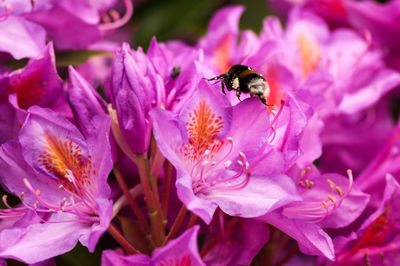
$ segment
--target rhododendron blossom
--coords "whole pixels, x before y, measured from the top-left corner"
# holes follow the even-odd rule
[[[165,266],[214,265],[394,265],[400,264],[399,215],[400,181],[400,93],[399,1],[299,0],[266,1],[279,17],[266,13],[263,19],[261,6],[250,7],[255,1],[246,1],[247,7],[222,3],[215,5],[208,1],[194,4],[170,0],[167,5],[150,0],[49,0],[45,1],[3,0],[0,4],[0,181],[2,201],[0,211],[0,264],[80,264]],[[256,22],[261,29],[254,31],[245,27]],[[213,9],[214,15],[201,13]]]

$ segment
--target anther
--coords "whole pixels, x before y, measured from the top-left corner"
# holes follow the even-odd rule
[[[36,209],[39,205],[39,201],[36,201],[34,204],[34,208]]]
[[[59,185],[58,189],[59,188],[60,189],[64,189],[64,186],[63,185]]]
[[[336,186],[334,182],[332,180],[328,179],[327,178],[327,182],[331,189],[334,190]]]
[[[328,205],[326,201],[324,200],[321,202],[324,208],[327,209],[328,207]]]
[[[310,189],[314,186],[314,182],[312,181],[310,181],[309,185],[310,183],[310,188],[309,186]]]
[[[227,137],[226,139],[231,142],[233,141],[233,138],[231,137]]]
[[[300,186],[304,185],[303,184],[303,181],[301,179],[297,184]]]
[[[329,194],[327,196],[329,200],[333,203],[337,202],[336,201],[335,197],[333,195]]]
[[[214,161],[210,164],[213,166],[215,166],[217,163],[218,162]]]
[[[246,160],[245,165],[246,170],[249,170],[249,164]]]
[[[225,162],[224,163],[226,168],[229,168],[232,163],[233,162],[229,160]]]
[[[51,208],[49,208],[50,213],[51,212],[55,212],[55,210]]]
[[[244,160],[246,160],[246,157],[244,153],[243,152],[239,152],[239,156]]]
[[[305,175],[306,174],[306,170],[304,170],[306,169],[302,170],[300,174],[300,178],[303,178]]]
[[[238,160],[237,162],[240,166],[244,166],[243,165],[242,161]]]
[[[41,195],[41,190],[39,189],[36,190],[36,195],[39,196]]]
[[[204,155],[208,155],[212,152],[211,151],[207,149],[204,153]]]
[[[342,187],[336,186],[335,189],[338,195],[341,196],[343,195],[343,192],[341,188]]]

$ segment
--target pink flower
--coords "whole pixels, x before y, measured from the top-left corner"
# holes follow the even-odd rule
[[[267,141],[269,125],[269,116],[265,106],[257,99],[247,99],[233,108],[217,86],[212,87],[207,83],[203,81],[192,98],[187,101],[178,115],[173,113],[159,109],[155,109],[150,113],[153,119],[154,135],[161,151],[164,155],[177,169],[177,180],[176,184],[178,196],[187,208],[202,218],[208,224],[218,206],[231,216],[252,217],[259,216],[290,202],[297,200],[297,196],[293,182],[286,176],[281,174],[283,170],[284,161],[280,153],[274,151],[272,147]]]
[[[27,263],[34,263],[50,258],[68,251],[74,247],[78,240],[92,252],[99,238],[108,227],[112,213],[112,203],[109,199],[110,189],[106,181],[112,166],[108,136],[110,124],[110,119],[104,115],[97,116],[94,120],[97,129],[85,139],[74,125],[60,115],[50,110],[32,106],[28,111],[28,117],[20,131],[18,141],[11,141],[1,145],[0,158],[0,164],[2,183],[10,192],[20,196],[22,202],[20,206],[15,208],[10,208],[1,212],[1,217],[5,219],[12,218],[11,227],[2,228],[0,235],[0,256],[8,258],[16,258]],[[15,219],[22,216],[20,220]]]

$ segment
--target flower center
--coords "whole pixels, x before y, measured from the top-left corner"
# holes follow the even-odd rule
[[[223,143],[221,140],[216,139],[216,136],[220,133],[223,126],[222,116],[216,114],[206,102],[202,101],[198,105],[196,109],[189,113],[187,122],[186,123],[186,128],[188,133],[189,139],[189,143],[183,146],[182,149],[183,155],[188,159],[194,162],[195,161],[204,154],[207,149],[213,152],[218,151],[221,147]]]
[[[225,141],[225,146],[221,149],[227,151],[226,154],[221,156],[221,152],[218,154],[212,154],[210,150],[206,150],[206,151],[193,166],[191,171],[192,183],[192,187],[195,194],[201,193],[202,194],[207,194],[215,189],[228,190],[238,190],[243,188],[248,184],[251,174],[249,170],[250,165],[246,158],[246,156],[243,152],[239,152],[237,156],[239,158],[235,163],[227,159],[235,156],[232,153],[232,146],[233,148],[232,138],[228,137]],[[217,161],[212,159],[216,157],[222,157]]]
[[[73,220],[72,219],[59,221],[60,222],[74,222],[78,221],[83,222],[98,222],[97,211],[94,198],[90,196],[81,194],[79,185],[76,180],[71,171],[67,170],[67,174],[65,178],[69,180],[77,194],[65,189],[63,185],[59,185],[60,193],[67,195],[58,203],[51,202],[42,197],[42,190],[39,188],[36,190],[26,178],[23,179],[24,184],[28,190],[34,197],[37,201],[33,204],[30,204],[25,201],[25,192],[21,192],[20,196],[23,206],[24,207],[14,208],[10,207],[6,202],[6,198],[3,196],[3,201],[9,209],[9,211],[16,214],[20,213],[24,213],[29,210],[31,210],[39,214],[59,213],[59,212],[71,214],[78,218]]]

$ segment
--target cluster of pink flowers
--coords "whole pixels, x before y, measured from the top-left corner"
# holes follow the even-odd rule
[[[74,1],[72,12],[70,1],[27,1],[7,0],[0,3],[0,62],[29,57],[27,65],[19,70],[0,65],[0,183],[4,192],[3,207],[0,211],[0,258],[18,260],[25,263],[51,262],[54,257],[68,252],[79,242],[93,252],[102,235],[108,232],[120,245],[114,249],[102,250],[102,265],[281,265],[285,264],[368,265],[394,265],[400,261],[400,125],[397,121],[400,78],[400,42],[400,2],[396,0],[383,4],[370,1],[334,0],[270,1],[281,17],[266,16],[260,33],[239,30],[238,25],[244,7],[228,6],[218,11],[210,21],[207,33],[193,47],[176,40],[160,44],[154,37],[146,53],[141,48],[131,49],[128,43],[117,44],[110,66],[101,62],[76,68],[69,66],[66,80],[60,79],[54,51],[100,47],[111,49],[101,36],[126,22],[132,12],[131,1],[125,1],[124,16],[115,16],[114,1]],[[239,100],[234,90],[222,92],[222,83],[211,79],[228,71],[235,64],[249,66],[267,81],[266,104],[244,92]],[[72,26],[64,28],[66,20]]]

